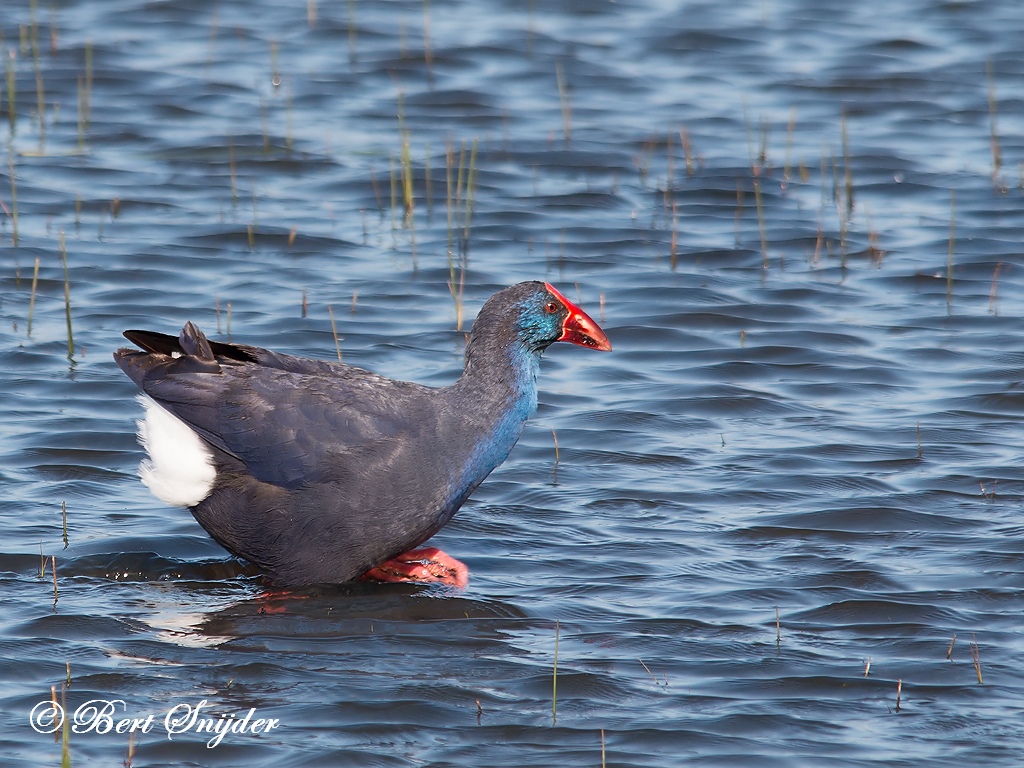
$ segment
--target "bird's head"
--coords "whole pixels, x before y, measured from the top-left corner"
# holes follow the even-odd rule
[[[519,339],[531,350],[539,352],[554,342],[563,341],[602,351],[609,351],[613,348],[605,333],[591,317],[548,283],[533,282],[516,285],[512,289],[520,289],[523,294],[516,303],[518,314],[516,321],[516,328]]]

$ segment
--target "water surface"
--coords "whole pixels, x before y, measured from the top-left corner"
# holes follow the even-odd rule
[[[70,733],[71,764],[274,766],[714,766],[1017,765],[1024,745],[1024,431],[1023,256],[1024,71],[1019,52],[1024,10],[1009,0],[967,2],[500,2],[214,3],[67,0],[44,6],[13,0],[0,18],[0,53],[17,86],[13,119],[5,86],[0,128],[9,160],[0,169],[0,413],[0,575],[5,621],[0,636],[0,742],[9,766],[59,765],[63,744],[30,728],[29,712],[53,690],[71,713],[89,700],[120,700],[117,717],[155,718],[147,733]],[[161,505],[138,481],[134,389],[109,358],[127,327],[172,332],[191,319],[212,336],[327,359],[336,356],[332,312],[344,361],[435,386],[457,377],[465,344],[449,282],[463,286],[464,328],[489,294],[520,279],[548,279],[599,319],[616,348],[609,356],[558,344],[543,360],[539,411],[510,457],[434,541],[471,567],[467,591],[362,584],[319,589],[267,603],[257,574],[216,546],[186,512]],[[271,730],[229,734],[213,749],[195,728],[167,736],[165,716],[205,702],[209,717],[279,719]],[[65,238],[75,354],[68,358],[60,235]],[[401,177],[407,142],[414,207],[406,214]],[[28,329],[35,259],[39,278]]]

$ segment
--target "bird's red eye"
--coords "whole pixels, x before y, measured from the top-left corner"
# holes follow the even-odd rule
[[[553,314],[557,312],[558,308],[557,304],[553,301],[549,301],[545,307],[545,311],[549,314]]]

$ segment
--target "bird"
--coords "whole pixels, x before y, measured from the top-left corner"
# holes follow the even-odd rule
[[[466,343],[463,374],[449,386],[432,387],[385,377],[351,365],[283,354],[254,346],[211,341],[190,321],[177,336],[131,329],[122,334],[139,349],[122,348],[113,353],[116,363],[139,388],[144,415],[138,422],[138,439],[147,454],[139,466],[140,479],[159,500],[188,509],[211,537],[233,555],[254,565],[271,586],[283,588],[345,583],[356,579],[467,586],[468,567],[436,547],[420,547],[447,523],[480,484],[508,456],[537,406],[537,381],[541,352],[557,341],[610,352],[612,343],[595,321],[548,282],[532,281],[515,284],[492,295],[479,310]]]

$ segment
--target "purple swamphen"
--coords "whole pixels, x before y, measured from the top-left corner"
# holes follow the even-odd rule
[[[546,282],[523,282],[496,293],[480,309],[467,344],[463,374],[453,385],[437,388],[386,378],[353,366],[280,354],[254,346],[210,342],[192,322],[185,325],[178,337],[146,331],[128,330],[123,335],[144,351],[121,349],[113,354],[118,365],[142,389],[145,418],[139,421],[139,440],[149,455],[140,466],[141,480],[165,503],[189,507],[197,520],[226,550],[258,567],[271,583],[284,587],[348,581],[362,576],[385,581],[439,582],[465,587],[469,573],[463,564],[435,548],[415,549],[442,528],[490,472],[505,460],[537,405],[537,377],[541,353],[556,340],[609,351],[610,340],[591,318]]]

